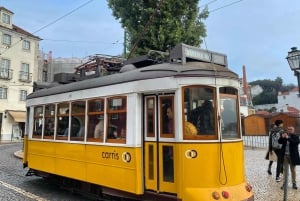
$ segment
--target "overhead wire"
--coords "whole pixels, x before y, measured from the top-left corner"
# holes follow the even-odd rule
[[[215,12],[222,9],[233,5],[238,3],[242,1],[245,1],[243,0],[239,0],[235,1],[220,7],[209,11],[209,13]]]
[[[52,25],[66,17],[83,7],[95,0],[90,0],[72,10],[69,12],[60,17],[49,23],[43,26],[37,30],[31,33],[31,35],[33,35],[42,30]],[[27,34],[27,36],[23,38],[22,36],[21,39],[16,42],[15,43],[11,45],[2,52],[0,52],[0,56],[1,55],[16,45],[23,40],[29,37]]]
[[[64,18],[70,15],[76,11],[87,5],[93,1],[95,0],[90,0],[79,6],[67,13],[62,16],[43,26],[35,31],[31,33],[33,35],[63,19]],[[156,13],[156,12],[159,8],[161,3],[162,3],[162,0],[160,0],[158,5],[155,10],[151,16],[144,29],[141,33],[140,36],[137,41],[134,45],[131,51],[132,52],[140,39],[143,35],[146,30],[147,30],[150,23],[150,22]],[[209,13],[215,12],[224,8],[231,6],[240,2],[244,0],[238,0],[236,1],[235,1],[215,9],[209,11]],[[44,40],[63,42],[69,42],[88,43],[95,43],[95,41],[78,41],[60,40],[46,39]],[[30,36],[25,36],[27,37],[23,37],[18,41],[11,45],[2,52],[0,52],[0,56],[1,55],[16,45],[23,40],[29,37]],[[206,6],[213,3],[217,1],[218,0],[213,0],[200,7],[199,8]],[[105,43],[115,45],[119,43],[115,42],[111,42],[113,43]],[[207,45],[204,37],[204,42],[207,49]],[[96,43],[100,43],[102,42],[98,42]]]
[[[205,7],[212,3],[216,2],[218,0],[213,0],[199,7],[200,8]]]
[[[222,136],[222,130],[220,129],[221,125],[221,117],[219,107],[218,109],[218,129],[221,134],[219,137],[219,151],[220,155],[219,162],[219,182],[223,185],[225,185],[226,184],[228,180],[227,179],[227,174],[225,162],[224,157]],[[224,8],[231,6],[240,2],[244,0],[238,0],[236,1],[235,1],[220,7],[209,11],[209,13],[215,12]],[[203,40],[205,47],[206,51],[209,52],[205,38],[203,38]],[[221,175],[222,177],[222,169],[224,173],[225,180],[223,182],[221,177]],[[215,84],[217,85],[216,80],[216,76],[215,79]],[[216,70],[214,67],[214,69],[216,75]]]

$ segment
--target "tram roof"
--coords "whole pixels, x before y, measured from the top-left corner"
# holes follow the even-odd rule
[[[53,85],[53,87],[38,90],[28,95],[27,99],[46,96],[81,90],[89,89],[94,88],[112,85],[124,83],[141,80],[160,78],[167,77],[214,77],[234,79],[236,80],[238,79],[238,75],[224,66],[212,63],[204,62],[199,62],[191,61],[193,62],[177,63],[163,63],[149,66],[141,68],[130,69],[130,70],[123,72],[105,76],[98,77],[71,83],[67,84],[57,85],[59,86]]]

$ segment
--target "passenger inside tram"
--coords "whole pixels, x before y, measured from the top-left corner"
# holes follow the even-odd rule
[[[54,134],[54,122],[52,120],[48,120],[46,124],[45,131],[44,135],[50,136]]]
[[[195,125],[197,129],[198,133],[198,135],[205,134],[213,134],[214,132],[214,110],[212,102],[209,100],[205,100],[202,105],[192,110],[188,116],[188,121]]]
[[[114,139],[118,138],[117,128],[114,126],[110,125],[108,129],[108,137],[107,135],[108,139]]]
[[[173,115],[172,106],[171,108],[170,104],[166,104],[164,107],[163,112],[164,110],[165,114],[163,121],[163,132],[165,133],[169,133],[169,134],[173,133],[173,125],[174,127],[173,120]]]
[[[99,120],[95,127],[94,134],[94,138],[103,138],[104,130],[104,121],[103,116],[101,116],[97,119]]]

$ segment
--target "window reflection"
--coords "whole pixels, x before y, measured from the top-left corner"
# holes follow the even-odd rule
[[[171,146],[164,146],[162,147],[163,149],[163,180],[167,182],[174,182],[174,168],[173,151],[173,147]]]
[[[229,87],[224,87],[220,88],[220,95],[221,115],[221,127],[223,136],[221,137],[226,138],[235,138],[239,137],[238,130],[239,127],[238,114],[237,90],[233,88]]]
[[[161,133],[161,137],[173,137],[175,132],[174,127],[174,97],[172,96],[161,96],[160,99],[160,104],[161,122],[161,130],[160,128]]]
[[[107,99],[108,110],[107,111],[107,137],[107,141],[110,142],[118,142],[120,141],[111,140],[114,139],[123,139],[125,144],[126,136],[127,111],[126,113],[127,100],[126,97],[114,97],[112,98]]]
[[[38,106],[34,108],[34,120],[33,137],[36,138],[41,138],[43,129],[43,106]]]
[[[84,101],[75,101],[77,102],[72,102],[71,107],[72,108],[71,115],[71,123],[70,132],[71,140],[79,141],[83,141],[85,132],[85,106],[86,102]]]
[[[45,121],[44,134],[44,138],[51,139],[55,138],[54,137],[55,120],[55,104],[50,104],[45,106]]]
[[[69,127],[69,111],[70,113],[69,107],[69,103],[61,103],[57,105],[57,126],[56,130],[57,138],[55,139],[66,140],[68,139]]]
[[[88,127],[87,140],[90,141],[103,142],[103,140],[105,129],[104,109],[104,103],[105,103],[103,98],[99,98],[97,99],[89,100],[88,103]]]
[[[154,124],[155,126],[154,121],[155,113],[154,106],[155,102],[153,101],[155,101],[154,97],[147,97],[146,102],[146,123],[147,121],[146,125],[147,137],[152,137],[156,136],[154,134]]]

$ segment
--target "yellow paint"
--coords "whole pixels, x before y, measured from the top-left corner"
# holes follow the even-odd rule
[[[59,175],[79,180],[110,187],[138,194],[142,194],[142,179],[141,152],[141,148],[133,148],[93,145],[77,144],[54,142],[28,141],[28,165],[30,168]],[[138,164],[136,161],[138,158]]]
[[[26,147],[28,147],[24,158],[28,156],[28,165],[30,168],[63,176],[75,179],[121,190],[137,194],[143,194],[144,188],[158,192],[165,192],[175,194],[180,199],[184,201],[195,201],[212,200],[212,192],[216,191],[221,193],[223,190],[228,191],[232,199],[228,200],[242,200],[252,196],[252,192],[247,192],[245,188],[246,183],[245,179],[243,142],[213,143],[166,143],[146,142],[144,150],[138,147],[122,147],[98,145],[57,142],[33,141],[29,140]],[[162,146],[172,146],[174,159],[174,182],[164,182],[162,176]],[[153,146],[153,164],[149,164],[149,146]],[[150,167],[154,168],[152,173],[153,179],[149,179]]]

